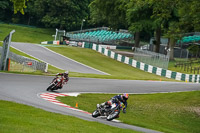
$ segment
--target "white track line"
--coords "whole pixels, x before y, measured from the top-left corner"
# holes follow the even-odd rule
[[[62,57],[66,58],[83,66],[88,67],[88,68],[95,70],[106,75],[111,75],[107,73],[84,64],[63,55],[55,52],[56,52],[49,49],[47,47],[43,47],[44,48],[58,55],[62,56]],[[42,47],[42,46],[41,46]]]
[[[102,71],[89,66],[81,63],[72,59],[65,56],[61,54],[55,52],[51,50],[44,46],[36,45],[38,44],[32,44],[35,45],[39,46],[43,48],[44,48],[49,51],[56,54],[68,59],[81,65],[89,68],[97,71],[101,73],[107,75],[111,75],[107,73]],[[43,62],[47,63],[47,62],[36,57],[27,53],[26,52],[19,49],[13,46],[10,46],[17,50],[24,53],[37,59]],[[63,70],[65,70],[54,65],[50,64],[51,65],[59,69]]]

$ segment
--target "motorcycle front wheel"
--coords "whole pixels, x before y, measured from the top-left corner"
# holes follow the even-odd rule
[[[119,115],[120,111],[118,110],[115,111],[115,112],[109,115],[108,115],[106,119],[109,121],[113,120],[115,118]]]
[[[54,84],[51,84],[46,90],[46,91],[50,91],[48,90],[52,91],[54,87]]]
[[[92,117],[96,118],[96,117],[100,116],[100,115],[99,111],[95,110],[92,114]]]

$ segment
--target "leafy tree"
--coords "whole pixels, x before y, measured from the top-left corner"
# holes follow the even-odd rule
[[[99,24],[107,25],[112,28],[115,29],[123,28],[127,28],[126,17],[126,1],[122,0],[95,0],[88,6],[90,7],[92,22],[101,25]]]
[[[143,31],[150,31],[152,30],[152,26],[153,20],[151,19],[150,18],[152,14],[152,8],[150,8],[148,3],[143,0],[129,0],[131,1],[127,3],[127,12],[126,16],[129,26],[129,30],[134,33],[135,33],[135,46],[138,47],[139,47],[140,39],[140,32]]]
[[[26,2],[29,0],[10,0],[13,2],[14,8],[14,13],[16,14],[18,11],[22,13],[23,15],[24,13],[24,8],[26,8]]]
[[[75,0],[36,0],[34,4],[34,8],[35,12],[38,17],[37,19],[47,27],[57,27],[60,29],[66,29],[68,30],[76,28],[81,26],[81,23],[83,19],[87,18],[88,14],[88,7],[89,1],[87,0],[83,0],[79,1]]]
[[[1,9],[0,16],[0,20],[3,21],[10,21],[13,13],[12,8],[12,3],[10,1],[6,0],[1,0],[0,3],[0,11]]]
[[[170,59],[172,60],[174,59],[173,52],[175,44],[178,39],[180,35],[181,31],[179,27],[179,18],[177,13],[178,13],[179,4],[179,0],[146,0],[152,5],[153,9],[153,13],[152,18],[154,18],[155,21],[154,21],[156,33],[156,52],[159,52],[160,40],[162,30],[163,32],[164,30],[166,35],[169,39],[169,46],[171,51],[170,54]]]
[[[200,31],[200,7],[199,9],[200,5],[200,1],[198,0],[180,0],[180,1],[179,5],[180,3],[179,13],[178,11],[180,18],[181,28],[184,29],[185,32],[187,32]]]
[[[181,31],[179,22],[175,21],[171,21],[169,24],[169,26],[166,32],[165,36],[169,38],[169,44],[170,60],[174,60],[174,48],[177,41],[177,40],[181,39],[182,33],[182,31]]]
[[[103,6],[100,5],[101,0],[95,0],[91,2],[89,6],[90,9],[91,21],[90,20],[91,24],[96,25],[100,25],[100,26],[104,25],[108,25],[108,23],[106,21],[106,15],[104,15],[103,11],[102,13]]]
[[[194,55],[196,55],[196,57],[197,59],[200,49],[198,45],[192,44],[194,45],[192,45],[186,49],[190,50],[188,51]]]

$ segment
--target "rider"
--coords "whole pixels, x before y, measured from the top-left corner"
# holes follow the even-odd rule
[[[62,84],[59,84],[61,85],[57,88],[60,89],[62,88],[64,83],[67,83],[69,79],[68,74],[69,76],[69,72],[67,71],[63,72],[65,73],[57,73],[56,77],[60,76],[64,78]]]
[[[111,106],[111,101],[113,103],[117,103],[122,102],[125,106],[123,108],[123,113],[126,113],[127,103],[128,97],[129,99],[129,94],[127,93],[125,93],[121,95],[117,95],[111,98],[112,99],[106,102],[101,104],[102,106],[106,105]]]

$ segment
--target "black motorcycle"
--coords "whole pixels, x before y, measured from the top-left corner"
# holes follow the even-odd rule
[[[64,81],[64,78],[62,77],[57,77],[55,78],[54,78],[52,82],[51,82],[49,86],[46,90],[48,91],[52,91],[63,88],[61,87]]]
[[[120,111],[123,105],[122,104],[124,103],[111,103],[111,104],[110,106],[106,105],[102,106],[102,105],[97,104],[97,109],[92,113],[92,117],[97,118],[95,117],[102,116],[106,116],[106,118],[109,122],[110,121],[114,119],[119,117]]]

